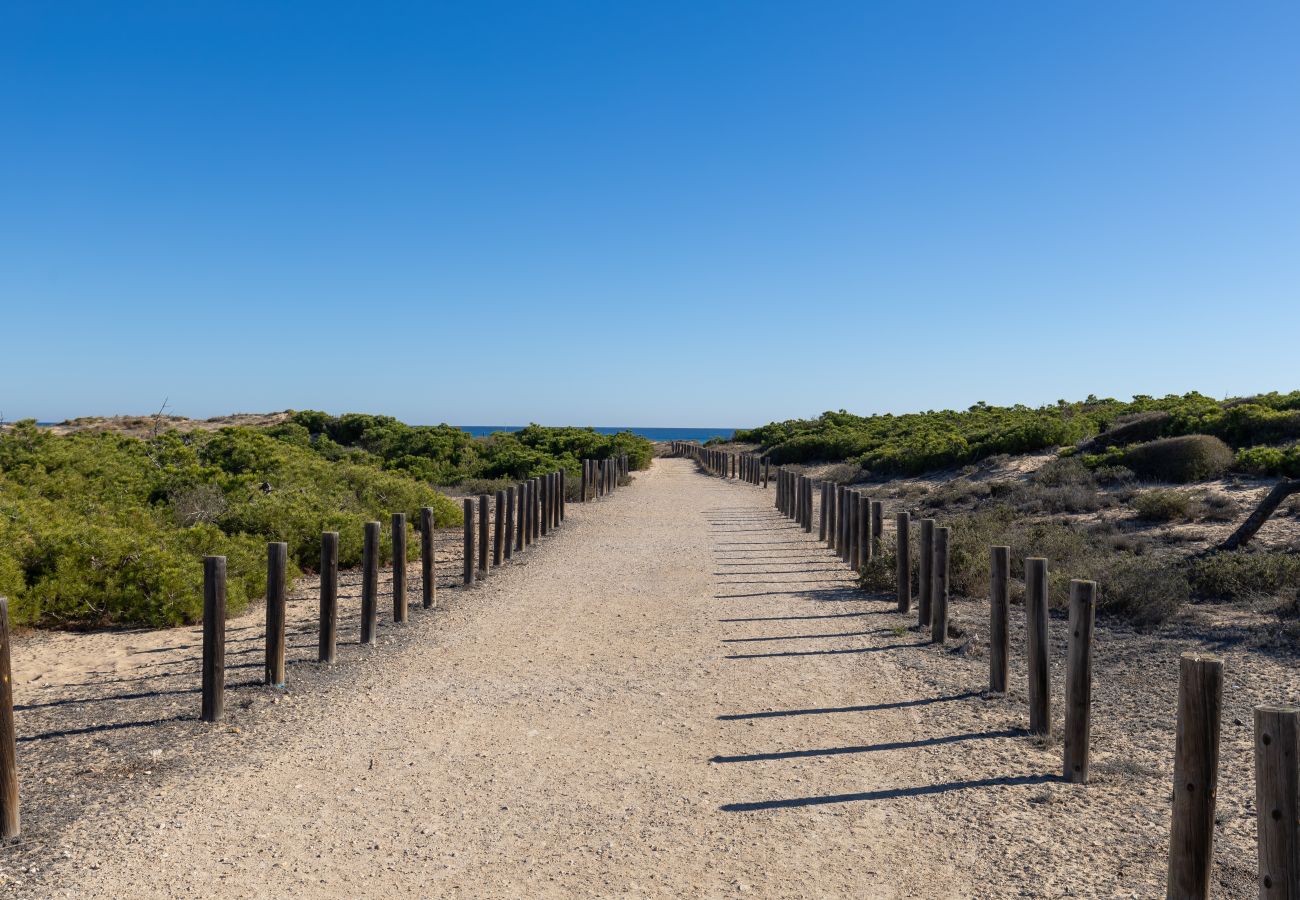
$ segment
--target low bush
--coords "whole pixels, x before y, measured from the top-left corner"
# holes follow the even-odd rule
[[[1191,581],[1194,592],[1198,597],[1211,600],[1240,600],[1275,596],[1294,597],[1300,594],[1300,555],[1283,552],[1242,550],[1212,554],[1193,561],[1191,568]]]
[[[1243,471],[1260,476],[1269,476],[1300,477],[1300,443],[1293,443],[1283,446],[1256,446],[1239,450],[1236,456],[1236,467]]]
[[[1176,483],[1187,483],[1218,478],[1225,474],[1234,461],[1234,454],[1220,438],[1207,435],[1188,435],[1158,440],[1134,446],[1124,451],[1120,459],[1121,464],[1133,471],[1139,478]]]
[[[1119,417],[1104,431],[1090,440],[1084,448],[1087,452],[1096,452],[1112,447],[1122,447],[1137,443],[1148,442],[1161,437],[1173,418],[1172,414],[1165,410],[1151,410]]]
[[[1131,503],[1139,518],[1144,520],[1166,522],[1192,519],[1199,506],[1189,494],[1180,491],[1159,489],[1145,491],[1137,495]]]

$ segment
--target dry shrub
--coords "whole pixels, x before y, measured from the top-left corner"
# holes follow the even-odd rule
[[[1185,483],[1220,478],[1234,462],[1234,455],[1228,446],[1218,438],[1207,435],[1189,435],[1180,437],[1167,438],[1136,446],[1124,452],[1120,462],[1141,478],[1177,483]]]

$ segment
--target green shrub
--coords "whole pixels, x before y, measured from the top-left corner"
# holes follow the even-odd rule
[[[1142,478],[1177,483],[1185,483],[1219,478],[1226,472],[1235,460],[1232,451],[1218,438],[1206,435],[1189,435],[1179,437],[1167,438],[1131,447],[1121,457],[1122,464]]]
[[[1138,494],[1131,502],[1140,519],[1165,522],[1192,518],[1197,507],[1196,501],[1187,493],[1173,490],[1150,490]]]
[[[1269,476],[1300,477],[1300,443],[1293,443],[1283,446],[1256,446],[1239,450],[1236,456],[1236,468],[1249,473],[1261,476]]]
[[[1191,582],[1196,595],[1205,599],[1240,600],[1263,596],[1296,596],[1300,589],[1300,555],[1282,552],[1240,550],[1216,553],[1194,560],[1191,569]]]
[[[1151,410],[1118,417],[1112,422],[1111,426],[1088,442],[1086,449],[1091,453],[1113,447],[1122,447],[1137,443],[1148,442],[1162,436],[1165,429],[1172,420],[1172,414],[1165,410]]]

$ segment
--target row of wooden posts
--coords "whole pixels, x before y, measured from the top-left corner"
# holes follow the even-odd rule
[[[478,518],[473,497],[464,499],[464,584],[469,585],[509,559],[564,523],[566,472],[557,470],[496,492],[495,532],[489,545],[491,495],[477,497]],[[201,672],[201,720],[219,722],[224,715],[227,564],[224,555],[203,557],[203,638]],[[19,790],[12,691],[8,601],[0,596],[0,838],[14,838],[20,835]],[[286,618],[288,545],[284,542],[268,543],[264,684],[282,688],[286,681]],[[321,546],[318,660],[323,663],[335,662],[337,643],[339,533],[323,532]],[[374,644],[378,623],[378,582],[381,539],[381,522],[365,522],[363,534],[360,644]],[[624,454],[610,459],[582,459],[580,499],[584,502],[611,494],[629,472],[629,458]],[[393,621],[406,623],[409,614],[405,560],[407,556],[407,514],[395,513],[391,516]],[[419,527],[423,609],[436,607],[434,509],[426,507],[420,510]]]
[[[1206,898],[1210,897],[1222,706],[1223,667],[1218,656],[1192,652],[1180,657],[1167,898]],[[1300,898],[1300,708],[1266,705],[1254,710],[1259,897]],[[819,538],[857,573],[882,551],[884,506],[862,492],[778,466],[774,506],[810,534],[816,513]],[[1093,636],[1098,584],[1076,578],[1070,582],[1063,760],[1063,780],[1082,784],[1088,781],[1090,752]],[[1048,559],[1033,557],[1025,559],[1029,731],[1037,736],[1051,733],[1050,697]],[[917,625],[929,631],[931,643],[944,644],[948,634],[950,529],[923,518],[919,523]],[[990,693],[1006,693],[1009,674],[1010,547],[990,547]],[[770,460],[757,454],[728,453],[681,441],[673,454],[694,458],[707,473],[767,487]],[[912,604],[910,513],[901,510],[895,514],[897,610],[907,614]]]

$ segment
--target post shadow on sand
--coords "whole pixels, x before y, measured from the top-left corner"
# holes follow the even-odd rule
[[[717,764],[770,761],[913,749],[978,740],[1020,737],[1027,733],[1024,729],[1003,729],[1000,730],[941,736],[910,741],[900,741],[841,747],[783,751],[729,756],[719,755],[711,758],[709,762]]]
[[[784,710],[763,711],[751,713],[725,714],[717,716],[718,721],[731,721],[809,715],[883,711],[929,705],[944,702],[954,702],[983,696],[979,691],[969,691],[959,694],[921,698],[910,700],[851,706]]]
[[[1039,774],[949,782],[940,784],[862,792],[742,803],[729,803],[719,807],[721,811],[734,812],[748,812],[852,802],[865,802],[939,794],[953,791],[1005,786],[1038,785],[1063,781],[1060,775]]]
[[[733,654],[724,656],[723,659],[735,660],[746,659],[793,657],[799,657],[823,655],[844,655],[885,652],[929,646],[929,641],[902,644],[893,644],[870,647],[829,649],[800,651],[787,651],[747,654]]]
[[[735,623],[806,620],[831,619],[855,617],[860,617],[872,614],[869,610],[864,612],[832,613],[809,615],[775,616],[746,617],[738,618],[723,618],[716,621],[722,623]]]
[[[889,633],[891,629],[872,629],[874,630],[832,633],[785,635],[721,639],[722,643],[737,643],[764,642],[828,638],[838,638],[867,636],[883,633]]]

